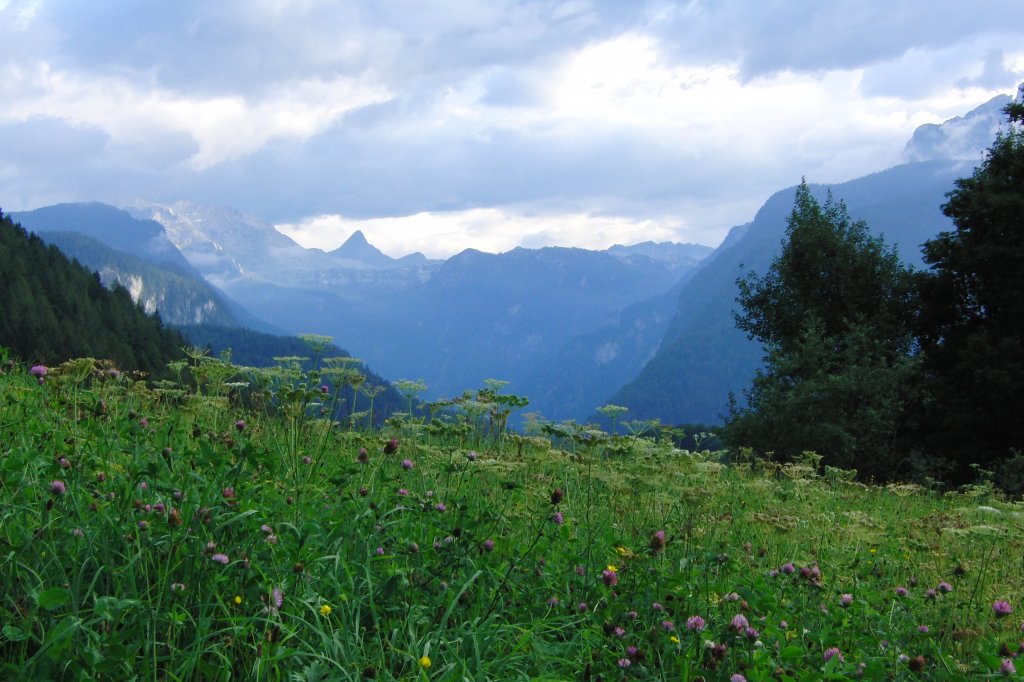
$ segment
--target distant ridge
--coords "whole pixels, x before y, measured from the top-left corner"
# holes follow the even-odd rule
[[[736,279],[751,270],[763,274],[781,248],[794,195],[794,187],[775,193],[760,209],[751,223],[734,228],[724,242],[702,265],[680,292],[676,313],[657,352],[637,376],[605,401],[628,407],[631,419],[658,419],[667,423],[718,423],[727,415],[730,393],[740,402],[761,362],[764,350],[735,328]],[[832,186],[812,185],[812,192],[821,202],[827,190],[846,203],[852,218],[865,220],[873,235],[881,235],[889,245],[895,247],[903,261],[921,267],[921,244],[952,225],[940,208],[958,177],[969,176],[998,131],[1003,119],[1001,110],[1011,99],[1003,95],[941,125],[920,126],[906,146],[906,156],[915,161]]]

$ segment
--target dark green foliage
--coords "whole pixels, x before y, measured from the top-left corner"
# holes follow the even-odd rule
[[[88,356],[112,360],[122,369],[140,370],[154,374],[164,372],[168,361],[178,355],[183,341],[177,333],[163,328],[159,316],[147,316],[132,300],[127,290],[118,286],[109,291],[103,287],[97,274],[68,259],[55,247],[47,247],[39,237],[29,234],[7,216],[0,215],[0,344],[8,347],[14,355],[29,361],[53,364],[75,357]]]
[[[749,446],[787,461],[807,450],[817,451],[832,466],[858,469],[861,474],[889,478],[898,475],[905,445],[901,438],[908,402],[913,398],[917,361],[910,356],[914,305],[911,273],[881,238],[870,236],[865,223],[851,220],[844,205],[829,198],[820,206],[804,183],[797,190],[782,252],[763,277],[752,273],[737,281],[742,312],[736,316],[737,326],[766,347],[766,368],[758,372],[747,395],[749,408],[733,408],[726,430],[727,441],[736,446]]]
[[[1008,130],[999,135],[972,177],[958,180],[942,211],[953,220],[956,230],[944,232],[924,244],[924,259],[932,268],[917,277],[923,303],[919,327],[927,387],[933,398],[923,406],[922,436],[929,448],[957,462],[957,475],[968,476],[972,463],[988,466],[1010,457],[1012,451],[1024,448],[1024,319],[1024,286],[1021,279],[1021,265],[1024,260],[1024,130],[1024,108],[1018,104],[1005,108],[1011,122]]]
[[[766,273],[785,236],[787,218],[793,206],[795,187],[773,194],[748,225],[739,226],[680,291],[677,311],[655,355],[634,379],[604,401],[630,407],[630,419],[659,419],[665,423],[695,422],[720,423],[728,412],[728,396],[748,388],[763,357],[763,349],[736,328],[732,312],[737,291],[735,277],[750,270]],[[949,160],[904,165],[834,186],[835,197],[843,199],[852,217],[867,222],[874,236],[884,234],[888,243],[896,245],[903,262],[914,264],[920,258],[919,244],[952,225],[939,209],[942,199],[962,172],[962,166]],[[825,189],[812,184],[811,191],[820,202],[825,201]]]

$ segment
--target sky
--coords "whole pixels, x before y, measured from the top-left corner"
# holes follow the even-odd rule
[[[551,245],[597,248],[654,240],[718,245],[732,226],[748,222],[771,193],[799,182],[837,183],[894,165],[915,128],[962,114],[1024,81],[1024,5],[1018,0],[692,0],[686,1],[602,0],[150,0],[0,0],[0,207],[10,212],[70,201],[98,201],[124,206],[185,200],[204,205],[232,207],[266,220],[304,246],[333,249],[359,228],[372,243],[395,258],[414,251],[443,258],[470,247],[492,252]]]

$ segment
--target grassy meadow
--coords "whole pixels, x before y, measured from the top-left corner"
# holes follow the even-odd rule
[[[502,431],[503,410],[514,404],[495,387],[455,406],[394,416],[380,429],[367,428],[370,418],[333,421],[324,416],[371,406],[344,362],[321,361],[313,347],[316,370],[305,371],[291,358],[274,370],[249,370],[197,354],[175,366],[179,379],[148,384],[92,360],[43,369],[4,361],[0,387],[0,679],[71,680],[624,680],[1017,679],[1024,673],[1024,504],[1006,500],[982,477],[978,485],[945,494],[913,485],[864,486],[808,454],[801,463],[728,462],[724,453],[680,451],[667,442],[564,425],[528,436]]]

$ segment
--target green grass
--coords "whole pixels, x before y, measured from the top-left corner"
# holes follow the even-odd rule
[[[1000,676],[1004,660],[1013,663],[1022,639],[1024,509],[983,484],[944,496],[915,486],[868,487],[846,481],[841,471],[819,476],[813,466],[723,465],[716,453],[687,453],[653,441],[588,433],[566,442],[506,435],[499,442],[476,404],[470,418],[427,426],[405,414],[378,431],[352,430],[319,418],[338,396],[318,388],[326,375],[282,372],[238,383],[240,371],[198,371],[200,389],[189,379],[153,388],[82,361],[51,372],[41,385],[22,367],[10,366],[0,379],[0,679],[598,680],[727,680],[739,673],[749,680],[886,679],[977,679]],[[996,599],[1010,602],[1014,613],[1000,617],[992,608]],[[731,625],[740,614],[755,632],[736,632]],[[665,549],[651,550],[651,538],[664,530]],[[691,615],[705,619],[703,631],[686,628]],[[390,438],[397,438],[397,453],[383,453]]]

